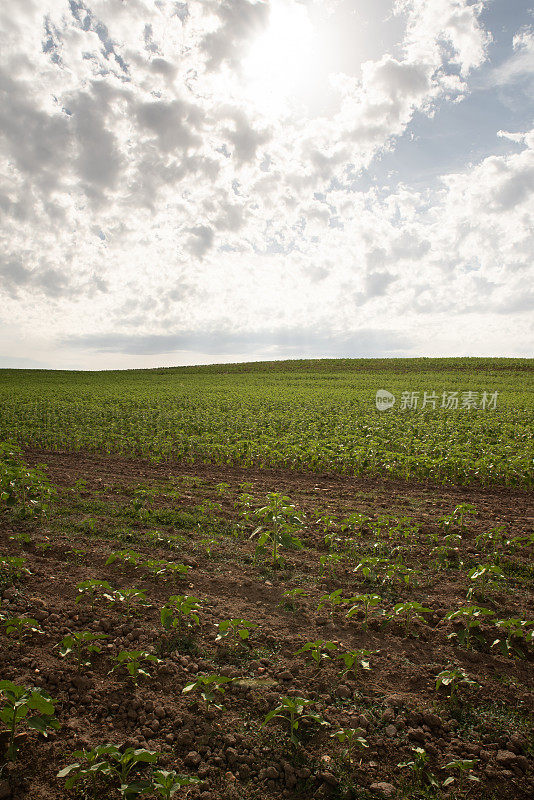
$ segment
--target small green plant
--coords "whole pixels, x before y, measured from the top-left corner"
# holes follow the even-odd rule
[[[149,652],[133,650],[135,651],[121,651],[115,658],[116,663],[111,672],[123,669],[133,681],[134,685],[137,685],[140,677],[150,678],[151,674],[141,665],[145,663],[158,663],[162,660]]]
[[[23,576],[32,574],[26,566],[26,559],[22,557],[6,556],[0,555],[0,588],[5,588],[12,585],[22,578]]]
[[[472,771],[475,766],[478,762],[478,759],[458,759],[447,763],[444,767],[445,770],[451,771],[456,773],[458,777],[450,776],[443,782],[442,786],[446,787],[458,780],[460,790],[463,790],[466,782],[466,780],[473,782],[480,782],[479,778],[474,775]]]
[[[424,622],[424,614],[432,613],[432,609],[424,607],[420,603],[415,601],[409,602],[404,602],[398,603],[394,606],[392,615],[390,615],[390,618],[395,618],[400,616],[404,618],[404,631],[406,635],[410,633],[413,621],[416,620]]]
[[[346,617],[349,619],[363,610],[364,616],[364,625],[367,626],[369,621],[369,611],[374,608],[375,608],[382,602],[382,598],[376,594],[358,594],[346,600],[347,604],[353,604],[346,614]]]
[[[202,609],[202,605],[199,599],[190,595],[172,595],[167,601],[160,611],[160,620],[163,627],[167,632],[174,629],[181,635],[190,630],[201,622],[199,615]]]
[[[207,711],[212,707],[220,710],[224,709],[222,705],[216,703],[217,694],[223,695],[227,689],[223,688],[234,680],[227,677],[216,675],[205,675],[198,676],[196,680],[190,682],[182,689],[182,693],[198,692],[205,703]]]
[[[14,760],[17,749],[16,734],[21,722],[24,721],[27,727],[37,731],[46,737],[48,728],[59,729],[59,723],[55,716],[55,702],[44,690],[17,685],[10,681],[2,680],[0,684],[0,693],[3,703],[0,709],[0,720],[8,729],[7,760]]]
[[[137,567],[144,557],[143,554],[127,549],[128,550],[114,551],[110,554],[105,563],[106,566],[118,562],[122,564],[126,564]]]
[[[519,658],[525,658],[525,653],[523,647],[534,643],[534,621],[529,621],[518,618],[512,618],[508,619],[502,619],[495,622],[496,627],[504,633],[504,637],[496,638],[492,644],[492,647],[499,647],[505,656],[515,656]]]
[[[59,646],[59,652],[62,657],[66,657],[72,653],[75,657],[78,670],[91,665],[90,658],[92,654],[101,652],[100,642],[108,638],[107,634],[95,633],[88,631],[77,631],[64,637]]]
[[[438,691],[443,687],[448,688],[450,701],[457,704],[460,688],[464,686],[474,687],[478,686],[477,682],[471,679],[462,668],[458,667],[450,666],[440,672],[436,677],[436,691]]]
[[[290,608],[291,610],[296,611],[299,605],[298,600],[306,598],[308,595],[306,591],[303,588],[298,587],[290,589],[283,592],[283,597],[288,598],[285,602],[286,607]]]
[[[145,591],[132,587],[119,590],[115,590],[110,593],[104,593],[104,598],[116,606],[122,606],[125,614],[129,616],[138,612],[136,606],[145,606],[149,605],[147,600]]]
[[[326,594],[321,597],[318,604],[317,609],[319,611],[324,607],[329,607],[331,617],[334,621],[336,611],[339,610],[345,601],[342,596],[342,590],[341,589],[331,592],[330,594]]]
[[[367,741],[362,735],[364,729],[358,728],[342,728],[331,734],[331,738],[336,738],[340,743],[348,745],[342,754],[347,759],[349,766],[352,766],[354,750],[357,748],[361,749],[370,747]]]
[[[477,593],[484,598],[488,589],[498,588],[500,583],[505,580],[505,576],[502,570],[496,564],[487,564],[483,565],[479,564],[471,569],[468,574],[469,579],[474,582],[475,586],[470,586],[467,593],[467,599],[471,600],[474,594]]]
[[[458,504],[450,515],[446,515],[440,518],[439,522],[446,532],[450,532],[452,528],[457,528],[463,532],[466,528],[466,520],[474,516],[478,513],[474,505],[468,503]]]
[[[313,722],[320,725],[325,726],[329,724],[318,714],[309,709],[313,705],[312,701],[299,697],[284,697],[276,708],[268,712],[262,725],[262,727],[269,723],[272,719],[282,719],[287,725],[289,729],[290,741],[295,745],[299,743],[296,735],[299,728],[299,724],[305,722]]]
[[[386,569],[390,564],[389,559],[383,557],[373,556],[367,556],[362,558],[352,571],[361,575],[367,583],[374,584],[378,583],[380,581],[381,573],[381,568]]]
[[[218,633],[216,637],[216,643],[227,639],[234,648],[244,644],[250,638],[250,631],[258,627],[256,624],[243,619],[229,619],[221,621],[218,625]]]
[[[155,577],[171,577],[175,580],[179,578],[184,578],[188,574],[190,567],[182,563],[170,562],[163,560],[149,559],[141,563],[140,567],[144,570],[147,575]]]
[[[288,547],[301,548],[302,544],[296,534],[303,524],[303,518],[297,514],[295,507],[291,502],[289,498],[279,493],[268,493],[266,497],[267,504],[253,512],[253,517],[262,523],[253,532],[249,538],[257,538],[256,557],[270,547],[273,567],[277,566],[279,562],[279,551],[281,547]]]
[[[344,652],[339,654],[338,658],[342,660],[344,664],[344,668],[341,672],[342,677],[346,675],[351,671],[353,672],[355,678],[357,679],[359,670],[369,671],[371,669],[370,662],[370,657],[378,651],[374,651],[365,649],[357,649]]]
[[[95,601],[98,596],[105,593],[111,594],[114,591],[110,584],[106,581],[92,579],[88,579],[77,584],[76,588],[78,593],[75,602],[76,604],[88,599],[91,605],[91,609],[94,610]]]
[[[74,751],[73,756],[77,761],[65,767],[58,772],[57,778],[66,778],[65,787],[67,791],[77,785],[85,786],[86,793],[91,792],[93,800],[96,800],[99,787],[99,776],[105,776],[109,775],[110,765],[105,757],[113,750],[116,749],[113,745],[100,745],[88,750],[86,749]]]
[[[151,789],[163,800],[168,800],[175,795],[178,790],[201,782],[200,778],[194,776],[190,776],[179,774],[175,771],[156,770],[153,774],[151,785]]]
[[[78,761],[62,769],[58,774],[57,778],[66,778],[66,789],[70,789],[77,784],[87,785],[90,789],[95,800],[97,796],[99,776],[118,784],[120,795],[126,800],[132,800],[154,788],[153,779],[144,778],[135,773],[147,765],[157,763],[158,753],[144,749],[135,749],[130,747],[123,750],[111,744],[97,746],[91,750],[75,751],[74,756]]]
[[[34,517],[40,515],[47,515],[57,494],[44,473],[44,465],[39,465],[33,468],[28,467],[24,461],[20,448],[13,444],[5,442],[0,442],[0,511],[7,510],[21,517]]]
[[[329,553],[320,557],[320,566],[322,574],[325,575],[328,573],[331,578],[335,577],[337,567],[341,564],[344,558],[343,554],[335,553]]]
[[[459,625],[459,629],[448,635],[448,639],[457,639],[461,645],[467,649],[471,648],[473,641],[483,642],[480,630],[482,619],[495,615],[491,610],[478,606],[472,605],[463,607],[446,615],[445,620],[451,622],[455,622]]]
[[[24,638],[32,633],[42,634],[43,632],[37,620],[32,618],[20,617],[8,617],[2,615],[0,618],[0,623],[4,628],[6,635],[11,636],[16,635],[18,644],[21,645]]]
[[[495,559],[503,546],[506,535],[506,529],[505,525],[500,525],[488,531],[486,531],[476,536],[475,541],[476,547],[486,552],[490,552]]]
[[[400,768],[407,768],[411,772],[414,781],[416,785],[422,788],[426,786],[439,787],[438,782],[430,770],[428,764],[429,757],[424,748],[418,747],[411,747],[412,751],[414,755],[412,759],[408,761],[402,762],[397,765]]]
[[[332,657],[331,653],[338,649],[338,645],[334,642],[326,642],[322,640],[318,640],[313,642],[308,642],[296,651],[295,655],[304,654],[308,654],[315,662],[319,666],[321,666],[323,661]]]

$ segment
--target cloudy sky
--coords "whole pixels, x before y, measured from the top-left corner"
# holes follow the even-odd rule
[[[100,369],[297,357],[435,355],[533,355],[534,21],[529,0],[4,0],[0,12],[0,366]]]

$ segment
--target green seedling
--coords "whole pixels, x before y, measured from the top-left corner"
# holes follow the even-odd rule
[[[110,565],[119,561],[122,565],[126,564],[137,567],[144,557],[143,554],[130,550],[122,550],[120,551],[113,551],[109,556],[104,565]]]
[[[179,789],[201,783],[201,778],[179,774],[175,771],[170,771],[158,770],[153,773],[151,788],[162,800],[168,800],[176,794]]]
[[[331,734],[331,738],[336,738],[340,743],[348,745],[342,753],[343,757],[347,759],[349,766],[352,766],[354,750],[357,748],[361,749],[370,747],[367,741],[362,735],[363,729],[361,728],[342,728]]]
[[[139,520],[146,521],[150,518],[149,497],[149,491],[139,489],[134,492],[134,496],[131,502],[131,505],[135,515]]]
[[[257,624],[249,622],[243,619],[229,619],[223,621],[218,624],[218,633],[215,641],[218,642],[225,640],[230,640],[232,647],[237,648],[240,644],[242,645],[249,639],[251,630],[257,628]]]
[[[440,518],[439,522],[446,532],[450,532],[451,529],[456,527],[463,531],[466,529],[466,520],[469,521],[469,518],[474,516],[478,513],[474,505],[468,503],[464,503],[455,507],[454,511],[450,515],[446,515]]]
[[[0,693],[3,703],[0,709],[0,720],[7,728],[8,733],[7,760],[14,760],[16,756],[17,746],[16,734],[21,722],[24,721],[27,727],[37,731],[46,737],[48,728],[59,729],[59,723],[55,716],[55,702],[44,690],[17,685],[10,681],[2,680],[0,684]]]
[[[345,601],[342,596],[342,590],[340,589],[324,595],[319,599],[319,603],[317,607],[318,612],[319,611],[328,606],[332,620],[334,620],[336,611],[340,609],[340,607]]]
[[[323,575],[329,574],[331,578],[335,577],[336,569],[342,562],[344,558],[343,554],[333,553],[329,553],[319,558],[321,571]]]
[[[75,602],[78,603],[89,599],[91,605],[91,609],[94,610],[95,601],[98,595],[106,593],[110,594],[114,591],[109,583],[106,581],[92,579],[88,579],[77,584],[76,588],[78,593]]]
[[[167,601],[160,611],[160,619],[163,627],[167,632],[175,628],[179,634],[183,635],[186,630],[191,630],[194,626],[199,625],[200,621],[199,614],[202,609],[202,605],[199,599],[193,596],[187,595],[172,595]]]
[[[141,606],[148,606],[149,604],[147,600],[145,591],[133,587],[120,590],[115,590],[111,593],[105,593],[104,598],[115,605],[122,606],[126,615],[131,615],[136,611],[134,604]]]
[[[478,535],[475,539],[475,544],[478,549],[491,553],[495,558],[503,546],[506,535],[506,529],[505,525],[500,525],[488,531],[484,532]]]
[[[102,648],[99,643],[109,638],[106,634],[94,633],[87,631],[78,631],[64,637],[59,646],[59,652],[62,657],[66,657],[72,653],[75,656],[78,670],[91,665],[90,656],[95,653],[100,653]]]
[[[360,612],[363,607],[364,617],[364,625],[367,626],[369,619],[369,610],[377,607],[381,603],[382,599],[378,594],[358,594],[346,600],[348,604],[352,603],[353,604],[346,614],[348,619]]]
[[[110,764],[106,757],[112,751],[118,750],[113,744],[95,746],[90,750],[83,749],[74,752],[73,757],[78,760],[62,769],[57,773],[57,778],[66,778],[65,785],[67,791],[78,785],[83,785],[87,792],[91,792],[93,800],[97,800],[99,785],[99,776],[110,776]]]
[[[26,560],[24,557],[4,556],[0,555],[0,585],[11,585],[24,576],[32,574],[26,566]]]
[[[121,651],[115,658],[116,663],[111,672],[124,669],[133,681],[136,687],[140,677],[150,678],[151,674],[141,664],[146,662],[153,663],[160,663],[161,659],[150,653],[143,651]]]
[[[283,592],[283,597],[287,598],[286,605],[294,611],[297,610],[298,604],[298,599],[305,599],[308,595],[306,591],[299,587],[295,587],[297,588],[290,589]]]
[[[475,687],[479,684],[469,677],[462,668],[456,667],[448,667],[440,672],[436,677],[436,691],[438,691],[443,687],[448,688],[450,701],[457,704],[460,688],[463,686]]]
[[[360,513],[354,512],[343,519],[340,523],[340,529],[343,531],[348,531],[352,533],[360,534],[364,527],[368,527],[371,521],[369,517]]]
[[[495,626],[504,633],[504,638],[496,638],[492,644],[492,647],[499,647],[505,656],[516,656],[520,658],[525,658],[525,653],[520,645],[529,645],[534,643],[534,621],[529,621],[518,618],[496,620]]]
[[[179,578],[183,578],[188,574],[190,567],[181,563],[169,562],[162,560],[149,559],[141,564],[140,566],[145,570],[146,574],[155,577],[171,577],[175,580]]]
[[[424,607],[418,602],[412,601],[414,602],[404,602],[398,603],[394,606],[393,611],[389,618],[404,617],[404,630],[405,634],[409,634],[414,620],[425,622],[424,614],[432,613],[432,609]]]
[[[457,778],[450,776],[443,782],[442,786],[445,787],[449,786],[457,780],[461,791],[464,788],[466,780],[473,782],[480,782],[479,778],[472,773],[474,766],[478,763],[478,759],[458,759],[447,763],[443,769],[457,773]]]
[[[223,482],[220,483],[214,486],[218,494],[222,495],[226,495],[230,490],[231,489],[230,484]]]
[[[430,554],[435,559],[434,564],[439,569],[447,569],[453,567],[457,567],[462,566],[459,557],[459,548],[446,545],[439,545],[431,549]]]
[[[296,734],[299,728],[299,724],[305,722],[314,722],[325,727],[329,724],[317,714],[308,709],[313,705],[312,701],[299,697],[284,697],[278,706],[267,714],[263,723],[262,727],[269,723],[272,719],[282,719],[287,725],[289,729],[289,733],[292,744],[297,745],[298,741]]]
[[[9,636],[16,635],[18,644],[21,645],[24,638],[32,633],[42,634],[43,632],[37,620],[31,618],[7,617],[2,615],[0,618],[0,624],[4,627],[5,633]]]
[[[366,582],[375,584],[379,582],[380,578],[380,568],[386,568],[390,563],[388,559],[376,556],[368,556],[361,559],[352,572],[362,575],[362,576]]]
[[[411,747],[412,751],[414,755],[412,760],[407,761],[397,764],[399,768],[408,768],[412,774],[414,780],[417,785],[422,788],[426,786],[439,787],[438,782],[430,770],[428,764],[429,757],[425,750],[420,747]]]
[[[421,573],[417,570],[408,567],[400,563],[395,563],[388,567],[385,572],[383,580],[383,583],[399,581],[404,583],[408,587],[410,586],[413,579],[417,575]]]
[[[295,653],[295,655],[304,654],[308,654],[315,662],[319,666],[321,666],[323,661],[327,659],[331,659],[331,653],[339,648],[335,642],[326,642],[322,640],[318,640],[313,642],[308,642]]]
[[[199,692],[206,705],[206,711],[213,707],[219,710],[223,709],[222,705],[216,703],[217,694],[223,695],[227,689],[223,688],[234,680],[227,677],[215,675],[198,676],[196,680],[189,683],[182,689],[182,693]]]
[[[20,448],[13,444],[6,442],[0,442],[0,511],[5,509],[22,517],[46,516],[56,496],[56,492],[48,480],[44,472],[44,465],[38,465],[33,468],[28,467],[24,462]]]
[[[480,565],[480,564],[471,569],[468,574],[468,578],[476,584],[469,588],[467,594],[467,599],[470,600],[477,591],[483,598],[488,589],[499,588],[499,583],[505,580],[505,576],[502,570],[497,566],[493,564]]]
[[[26,544],[31,544],[32,540],[30,534],[25,532],[13,534],[9,535],[9,540],[14,542],[18,544],[22,547]]]
[[[200,545],[203,547],[206,554],[211,559],[212,550],[218,542],[217,538],[211,536],[209,537],[205,537],[200,540]],[[199,528],[201,527],[199,524]]]
[[[340,672],[341,676],[346,676],[351,670],[357,680],[358,676],[359,670],[369,671],[371,669],[370,662],[370,656],[379,652],[365,649],[358,649],[338,654],[338,657],[344,662],[344,669]]]
[[[118,780],[120,787],[120,792],[122,797],[128,800],[146,792],[151,789],[151,781],[147,780],[141,780],[132,774],[147,764],[153,764],[157,762],[158,756],[157,752],[129,747],[123,751],[116,748],[111,749],[107,754],[109,763],[108,774]]]
[[[266,495],[267,504],[253,512],[253,517],[262,523],[253,532],[249,538],[257,538],[257,543],[255,561],[260,553],[264,552],[267,546],[270,548],[273,568],[279,564],[279,550],[283,547],[301,548],[302,544],[295,532],[303,526],[303,518],[297,514],[295,507],[291,502],[289,498],[279,493],[270,493]]]
[[[457,622],[461,626],[459,630],[448,635],[447,639],[457,639],[466,649],[470,649],[473,641],[483,641],[480,632],[479,633],[482,619],[495,615],[491,610],[477,606],[467,606],[461,608],[446,615],[445,620],[451,622]]]

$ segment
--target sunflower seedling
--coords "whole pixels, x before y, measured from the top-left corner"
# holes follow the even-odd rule
[[[55,702],[44,690],[17,685],[10,681],[2,680],[0,684],[0,694],[3,700],[3,704],[0,708],[0,720],[8,729],[7,760],[15,759],[17,748],[17,730],[20,724],[24,720],[28,728],[38,731],[46,737],[48,728],[58,729],[60,725],[54,715],[55,711]]]
[[[43,632],[38,621],[32,618],[10,617],[1,616],[0,619],[0,624],[4,627],[5,633],[9,636],[16,635],[17,641],[20,647],[24,638],[32,633],[42,634]]]
[[[450,776],[443,782],[442,786],[445,787],[449,786],[457,780],[460,790],[463,790],[466,780],[479,783],[480,782],[479,778],[474,775],[472,771],[479,759],[458,759],[448,763],[444,767],[445,770],[452,771],[457,773],[457,778]]]
[[[468,676],[462,668],[456,667],[448,667],[440,672],[436,677],[436,693],[443,687],[447,688],[449,692],[449,697],[452,703],[457,703],[458,699],[458,694],[461,686],[470,686],[475,687],[479,684]]]
[[[344,664],[344,669],[342,669],[340,674],[342,677],[347,675],[352,670],[355,678],[357,679],[359,670],[370,671],[370,657],[378,652],[365,649],[358,649],[338,654],[338,658],[342,660]]]
[[[339,648],[335,642],[326,642],[322,640],[318,640],[313,642],[308,642],[295,653],[295,655],[304,654],[308,654],[319,667],[321,666],[324,660],[332,658],[331,653]]]
[[[503,571],[497,566],[493,564],[480,565],[480,564],[471,569],[468,574],[469,579],[475,583],[468,590],[466,599],[471,600],[474,594],[478,593],[483,600],[488,589],[499,588],[499,582],[502,582],[505,578]]]
[[[411,747],[412,751],[414,755],[412,760],[406,761],[398,764],[398,768],[406,768],[410,770],[417,785],[422,788],[426,786],[431,786],[436,788],[440,785],[430,770],[428,764],[429,757],[424,748],[418,747]]]
[[[78,593],[75,602],[76,604],[88,599],[91,605],[91,609],[94,610],[95,600],[100,593],[104,594],[106,591],[109,595],[114,591],[109,583],[106,581],[92,579],[88,579],[77,584],[76,588]]]
[[[411,627],[414,620],[425,622],[424,614],[432,613],[432,609],[424,607],[418,602],[413,601],[411,602],[404,602],[398,603],[393,607],[393,612],[388,618],[404,617],[404,632],[407,636],[410,633]]]
[[[77,761],[65,767],[58,772],[57,778],[66,778],[65,785],[66,790],[70,790],[78,784],[84,786],[87,792],[91,792],[93,800],[97,800],[97,796],[99,788],[99,776],[109,776],[110,769],[110,765],[106,757],[112,750],[116,750],[115,746],[111,745],[100,745],[88,750],[85,749],[74,751],[73,756]]]
[[[295,532],[303,526],[303,518],[297,514],[295,507],[291,502],[289,498],[279,493],[268,493],[266,497],[267,504],[253,512],[253,517],[262,523],[251,534],[250,538],[257,538],[257,543],[255,561],[260,553],[264,552],[267,545],[271,550],[272,564],[275,568],[279,563],[279,551],[281,547],[301,548],[302,544]]]
[[[298,600],[306,598],[308,595],[306,591],[303,588],[298,587],[290,589],[283,592],[283,597],[287,598],[283,606],[293,611],[297,610],[299,606]]]
[[[521,646],[534,643],[534,621],[529,621],[518,618],[507,619],[497,620],[495,624],[498,629],[503,631],[505,638],[496,638],[492,644],[493,647],[499,646],[502,652],[506,656],[516,656],[524,659],[526,655]]]
[[[331,734],[331,738],[336,738],[340,743],[348,745],[342,754],[347,760],[350,766],[352,766],[354,750],[357,748],[361,749],[370,747],[366,739],[362,737],[363,729],[361,728],[341,728],[341,729]]]
[[[121,651],[115,658],[116,663],[111,672],[118,670],[124,669],[133,681],[136,687],[140,677],[146,677],[150,679],[151,675],[147,670],[140,665],[145,662],[154,663],[158,663],[162,660],[150,653],[142,651]]]
[[[163,800],[170,800],[176,793],[179,789],[197,784],[201,782],[200,778],[193,776],[188,776],[179,774],[175,771],[156,770],[153,774],[151,786],[152,790]]]
[[[101,652],[101,647],[99,643],[105,639],[110,638],[105,634],[98,634],[87,631],[77,631],[72,634],[65,636],[59,646],[59,652],[62,657],[66,657],[72,653],[75,655],[78,671],[91,665],[90,658],[92,654]]]
[[[217,642],[225,640],[230,640],[232,647],[237,648],[240,644],[243,645],[249,639],[251,630],[257,628],[257,624],[249,622],[243,619],[229,619],[220,622],[218,625],[218,633],[215,640]]]
[[[351,603],[353,604],[345,616],[349,619],[361,612],[362,608],[364,613],[364,625],[367,626],[369,619],[369,610],[377,607],[380,603],[382,599],[378,594],[361,594],[360,595],[356,595],[346,600],[347,604]]]
[[[319,611],[324,607],[328,606],[332,620],[334,621],[336,612],[345,601],[342,596],[342,590],[340,589],[324,595],[319,599],[319,603],[316,610]]]
[[[223,709],[222,705],[216,703],[217,694],[224,695],[226,689],[223,687],[234,680],[227,677],[215,675],[204,675],[189,683],[182,689],[182,693],[199,692],[206,705],[206,711],[213,707],[219,710]]]
[[[491,610],[477,606],[467,606],[461,608],[446,615],[445,620],[451,622],[456,622],[459,626],[459,630],[448,635],[447,639],[457,639],[466,649],[470,649],[473,641],[483,642],[483,638],[480,632],[480,628],[482,619],[495,615]]]
[[[311,722],[324,726],[330,725],[320,715],[307,709],[313,705],[312,701],[299,697],[284,697],[278,706],[267,714],[263,723],[262,727],[269,723],[272,719],[282,719],[287,725],[289,729],[290,740],[294,745],[298,744],[297,733],[300,723]]]

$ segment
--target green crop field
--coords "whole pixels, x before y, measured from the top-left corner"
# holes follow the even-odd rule
[[[533,440],[534,420],[533,359],[452,358],[448,359],[376,359],[296,361],[110,372],[77,372],[0,369],[0,439],[9,439],[25,446],[64,450],[84,450],[196,462],[390,476],[443,483],[478,483],[528,487],[533,485]],[[377,389],[387,389],[397,397],[392,409],[380,412],[374,404]],[[402,408],[402,392],[417,393],[417,408]],[[458,392],[458,408],[443,408],[443,393]],[[497,395],[495,408],[481,408],[484,392]],[[479,408],[462,407],[469,391]],[[435,404],[422,408],[425,392],[436,397]]]

